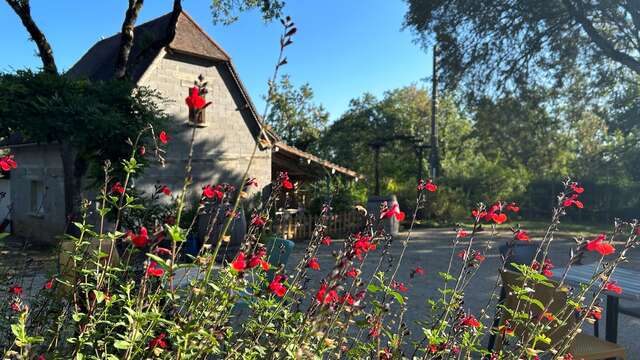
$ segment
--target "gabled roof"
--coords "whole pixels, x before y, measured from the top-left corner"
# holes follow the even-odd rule
[[[132,80],[137,82],[163,47],[167,46],[171,49],[180,52],[219,61],[230,61],[228,54],[204,32],[186,12],[182,11],[178,17],[174,39],[168,45],[160,43],[165,39],[168,32],[168,28],[171,24],[171,13],[162,16],[137,26],[134,29],[134,44],[131,50],[129,64],[129,75]],[[86,77],[92,80],[107,80],[113,78],[116,62],[121,40],[121,34],[119,33],[108,38],[101,40],[91,47],[73,67],[67,71],[67,75],[73,77]]]

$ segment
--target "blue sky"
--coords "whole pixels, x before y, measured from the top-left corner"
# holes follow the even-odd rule
[[[413,42],[413,36],[409,30],[401,30],[407,4],[401,0],[289,0],[285,11],[298,25],[299,31],[287,53],[289,64],[283,69],[297,86],[307,81],[315,91],[316,102],[325,105],[334,120],[348,107],[349,100],[369,91],[378,97],[386,90],[419,82],[431,73],[429,55]],[[67,69],[77,61],[85,51],[103,36],[111,36],[119,31],[127,1],[117,0],[83,2],[76,0],[31,0],[33,16],[51,43],[59,68]],[[183,0],[183,7],[232,57],[246,86],[259,109],[264,108],[262,98],[278,52],[278,41],[281,27],[278,22],[264,23],[257,12],[242,13],[239,21],[229,26],[212,24],[208,0]],[[0,31],[5,51],[0,57],[0,70],[7,71],[29,67],[38,68],[41,64],[35,53],[35,45],[29,41],[21,23],[6,3],[0,4]],[[147,0],[141,12],[138,24],[171,11],[171,0]]]

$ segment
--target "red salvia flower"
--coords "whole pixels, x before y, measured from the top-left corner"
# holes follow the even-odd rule
[[[160,190],[160,192],[161,192],[169,197],[172,193],[169,187],[165,185],[164,184]]]
[[[147,228],[143,226],[141,226],[139,234],[135,234],[129,230],[128,235],[129,239],[130,238],[133,245],[138,248],[142,248],[142,247],[146,246],[149,240]]]
[[[190,90],[190,94],[185,100],[186,103],[190,110],[199,110],[205,107],[206,103],[205,99],[199,95],[199,88],[194,86]]]
[[[572,196],[568,198],[563,201],[563,207],[571,207],[572,205],[577,207],[581,209],[584,208],[584,204],[581,201],[577,200],[578,196],[577,194],[573,194]]]
[[[462,229],[459,229],[457,232],[456,237],[459,238],[465,238],[465,237],[469,236],[469,234],[466,230]]]
[[[483,211],[480,211],[476,209],[473,209],[471,213],[472,217],[477,219],[481,219],[487,216],[487,212]]]
[[[9,171],[16,168],[17,167],[17,163],[16,163],[13,158],[13,154],[8,156],[0,157],[0,168],[4,171]]]
[[[550,321],[554,321],[556,318],[552,313],[548,312],[544,312],[542,315],[546,320]]]
[[[321,241],[322,244],[327,246],[331,245],[332,241],[331,237],[329,236],[324,236]]]
[[[317,259],[317,258],[314,257],[309,260],[307,264],[307,267],[313,270],[320,270],[320,265]]]
[[[350,278],[355,278],[359,275],[359,271],[354,267],[353,267],[345,273],[346,276]]]
[[[120,182],[117,182],[113,184],[111,188],[111,193],[115,193],[122,194],[125,192],[125,189]]]
[[[584,188],[579,186],[578,183],[574,182],[570,185],[570,189],[577,194],[581,194],[584,192]]]
[[[340,298],[340,302],[342,303],[346,303],[348,305],[353,305],[355,302],[355,298],[348,292]]]
[[[233,270],[240,272],[245,270],[247,266],[246,257],[245,253],[241,250],[236,256],[236,258],[232,261],[231,266]]]
[[[320,288],[317,293],[315,298],[318,303],[323,304],[331,304],[335,303],[339,301],[339,297],[336,290],[331,290],[327,291],[327,285],[326,283],[322,283]]]
[[[506,205],[505,208],[507,211],[511,211],[515,213],[519,212],[520,210],[520,209],[515,202],[513,202]]]
[[[50,279],[44,284],[43,288],[49,290],[53,288],[54,279]]]
[[[164,275],[164,270],[161,268],[159,268],[157,263],[153,261],[151,261],[146,270],[146,275],[149,276],[156,277],[160,277]]]
[[[425,272],[423,268],[419,266],[417,267],[411,271],[410,276],[410,278],[412,278],[418,275],[423,275]]]
[[[216,198],[220,201],[224,198],[224,193],[219,185],[214,188],[210,185],[206,185],[203,189],[203,197],[205,197],[209,199]]]
[[[41,354],[41,355],[38,356],[37,360],[46,360],[45,356]]]
[[[146,149],[144,145],[141,145],[139,148],[139,154],[142,156],[144,156],[146,152]]]
[[[461,320],[461,325],[476,328],[481,326],[481,323],[472,315],[468,315]]]
[[[286,293],[287,289],[286,288],[282,283],[285,279],[284,275],[279,274],[274,277],[274,278],[269,285],[269,289],[276,295],[279,297],[283,297]]]
[[[521,230],[517,230],[515,234],[516,239],[522,241],[529,241],[530,239],[530,238],[527,232]]]
[[[10,308],[15,312],[21,312],[21,308],[18,302],[13,302],[10,304]]]
[[[162,333],[157,336],[149,341],[148,347],[152,349],[157,347],[162,348],[166,348],[167,344],[165,340],[164,339],[166,336],[166,334]]]
[[[425,182],[424,180],[420,180],[417,188],[419,191],[424,190],[426,190],[430,192],[434,192],[437,191],[438,186],[434,184],[432,180],[430,179],[429,179]]]
[[[611,281],[613,282],[607,282],[604,287],[605,290],[618,294],[621,294],[622,292],[622,288],[618,286],[616,281]]]
[[[398,282],[394,280],[391,284],[391,288],[397,290],[401,292],[405,292],[409,290],[408,289],[402,282]]]
[[[501,224],[507,221],[507,218],[506,214],[502,213],[498,214],[496,213],[492,213],[491,216],[491,220],[492,220],[497,224]]]
[[[167,144],[170,138],[169,137],[165,131],[164,130],[160,132],[159,136],[159,140],[160,140],[162,144]]]
[[[263,217],[256,214],[255,213],[250,224],[257,227],[261,227],[265,225],[266,224],[266,220]]]
[[[14,285],[9,288],[9,292],[15,295],[19,296],[23,293],[23,289],[22,287],[17,285]]]
[[[606,236],[604,234],[600,234],[597,238],[588,242],[585,247],[587,251],[595,251],[599,253],[604,256],[609,255],[615,252],[615,248],[609,243],[605,243]]]
[[[400,212],[399,206],[396,202],[392,207],[382,211],[380,215],[380,219],[388,219],[390,218],[395,217],[397,221],[402,222],[405,218],[405,213],[401,211]]]
[[[262,269],[266,271],[270,269],[270,264],[266,261],[265,261],[263,257],[263,253],[260,253],[255,255],[249,260],[248,267],[252,269],[260,265]]]

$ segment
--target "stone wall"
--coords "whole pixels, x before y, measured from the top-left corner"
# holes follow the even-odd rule
[[[65,227],[62,166],[58,145],[27,145],[11,149],[19,166],[11,172],[11,201],[13,205],[13,212],[11,216],[13,223],[13,232],[18,235],[38,244],[56,244],[55,238],[63,233]]]
[[[208,184],[217,184],[221,182],[230,182],[236,184],[243,175],[255,144],[255,135],[259,131],[253,119],[249,108],[226,65],[220,62],[209,61],[181,54],[169,54],[165,52],[158,57],[141,78],[139,84],[158,90],[168,101],[165,105],[165,110],[171,117],[171,123],[166,129],[171,138],[167,148],[165,168],[155,165],[147,169],[143,178],[135,185],[141,189],[151,189],[155,183],[167,184],[174,192],[182,187],[188,155],[188,150],[193,128],[188,122],[188,110],[184,100],[197,77],[202,74],[208,83],[208,91],[207,100],[213,103],[205,110],[205,126],[196,129],[193,163],[193,192],[191,200],[196,201],[202,187]],[[271,181],[271,152],[259,150],[252,166],[251,177],[256,177],[261,185],[265,185]]]

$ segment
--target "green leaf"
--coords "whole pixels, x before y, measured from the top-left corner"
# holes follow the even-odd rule
[[[104,300],[105,296],[103,292],[101,291],[96,290],[92,290],[93,294],[94,293],[97,303],[102,303]]]
[[[381,288],[373,284],[369,284],[367,288],[367,291],[374,293],[377,292],[381,290]]]
[[[125,350],[129,349],[131,347],[131,343],[127,341],[123,340],[115,340],[114,343],[114,347],[118,349]]]
[[[0,240],[5,238],[5,237],[9,236],[9,233],[0,233]]]

